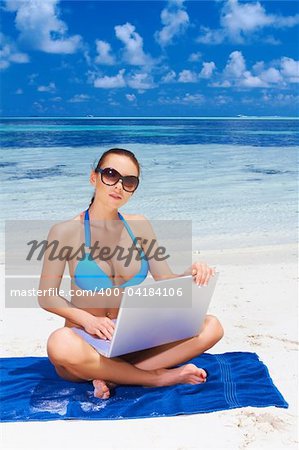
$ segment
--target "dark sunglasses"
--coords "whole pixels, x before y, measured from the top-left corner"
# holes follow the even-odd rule
[[[100,173],[101,175],[101,181],[105,184],[111,186],[116,185],[120,179],[122,182],[123,189],[128,192],[134,192],[137,188],[139,184],[139,178],[136,176],[123,176],[116,170],[112,168],[106,168],[102,169],[98,167],[95,171]]]

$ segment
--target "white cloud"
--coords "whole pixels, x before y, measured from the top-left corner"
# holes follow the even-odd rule
[[[184,70],[180,72],[178,76],[178,82],[183,83],[194,83],[198,81],[198,77],[196,73],[189,70]]]
[[[211,29],[207,27],[201,25],[200,30],[200,34],[196,40],[199,43],[212,45],[216,45],[220,44],[224,41],[225,37],[225,32],[222,30],[218,29]]]
[[[201,52],[194,52],[196,53],[191,53],[188,59],[188,61],[193,62],[197,62],[201,60],[202,56]]]
[[[287,57],[283,57],[279,60],[273,61],[267,64],[263,61],[258,61],[252,66],[251,70],[247,69],[245,60],[241,51],[235,51],[230,54],[226,65],[220,77],[220,79],[209,85],[215,87],[237,87],[254,88],[271,87],[284,88],[288,86],[288,84],[299,82],[299,62]]]
[[[0,31],[0,69],[6,69],[13,63],[18,63],[20,64],[29,62],[29,58],[27,54],[19,51],[15,43],[11,41],[11,39],[7,37],[2,33]]]
[[[216,81],[212,83],[209,84],[209,86],[213,87],[228,88],[232,86],[232,84],[227,80],[223,80],[225,81]]]
[[[238,0],[226,0],[223,4],[220,14],[220,28],[214,30],[207,27],[201,27],[200,34],[197,40],[202,43],[209,44],[219,44],[226,39],[238,43],[244,43],[246,39],[250,36],[266,27],[279,28],[293,27],[299,23],[299,14],[292,16],[285,16],[272,14],[268,14],[265,8],[258,2],[245,2],[239,3]],[[265,37],[268,44],[277,45],[277,40],[271,36]]]
[[[263,103],[269,103],[272,105],[274,104],[283,106],[293,104],[299,104],[299,95],[297,94],[286,94],[280,93],[276,94],[274,93],[264,92],[262,97],[261,99]]]
[[[243,78],[239,80],[238,85],[241,86],[251,88],[267,87],[267,83],[257,76],[253,76],[249,71],[245,71],[243,75]]]
[[[179,1],[169,0],[167,6],[162,10],[161,15],[161,20],[163,27],[161,30],[155,33],[155,37],[158,43],[163,47],[172,44],[174,38],[184,33],[188,27],[189,23],[189,17],[187,13],[184,8],[183,1]]]
[[[162,77],[161,82],[162,83],[172,83],[176,81],[176,72],[173,70],[172,70],[167,73],[167,74]]]
[[[203,67],[199,75],[200,78],[204,78],[206,79],[211,78],[211,77],[213,74],[213,72],[216,68],[216,66],[214,62],[203,62]]]
[[[281,41],[273,36],[272,35],[268,35],[263,38],[263,42],[267,44],[274,45],[281,45]]]
[[[283,80],[283,78],[279,70],[275,68],[272,67],[268,69],[261,72],[259,76],[261,80],[262,80],[267,83],[281,83]]]
[[[264,70],[265,66],[265,62],[263,61],[259,61],[255,63],[252,67],[252,72],[255,74],[261,73]]]
[[[125,46],[124,53],[124,61],[131,65],[143,66],[152,64],[153,62],[152,58],[144,52],[143,47],[143,40],[141,36],[135,31],[135,27],[129,23],[123,25],[119,25],[114,27],[117,38],[122,41]]]
[[[226,66],[224,70],[224,76],[235,79],[236,78],[241,78],[243,75],[246,69],[245,59],[240,51],[235,51],[230,54],[229,59]]]
[[[97,58],[96,56],[95,63],[97,64],[110,65],[114,65],[116,61],[115,62],[115,58],[111,53],[111,46],[108,42],[100,40],[96,40],[97,54],[98,52]]]
[[[127,83],[131,88],[136,89],[140,91],[142,91],[150,89],[157,87],[156,86],[151,75],[147,73],[135,73],[137,74],[133,74],[129,79],[128,77]]]
[[[93,82],[94,83],[94,87],[99,88],[107,89],[116,88],[121,88],[126,86],[126,83],[124,77],[125,70],[123,69],[122,68],[116,76],[107,76],[95,78]]]
[[[252,32],[269,25],[272,23],[272,19],[267,15],[265,10],[259,2],[253,3],[240,3],[236,0],[228,0],[223,6],[220,22],[222,26],[231,40],[237,42],[242,42],[244,34]]]
[[[205,102],[205,97],[201,94],[193,94],[187,93],[183,96],[180,96],[162,97],[158,99],[159,103],[165,105],[181,104],[184,105],[197,105],[201,104]]]
[[[45,1],[37,0],[6,0],[6,10],[12,12],[16,12],[15,24],[20,33],[20,40],[35,49],[43,51],[47,53],[66,54],[75,53],[81,46],[81,37],[78,35],[68,37],[67,34],[68,29],[66,23],[58,18],[59,12],[57,6],[60,0],[49,0]]]
[[[294,60],[291,58],[286,57],[282,57],[281,59],[280,66],[282,75],[291,83],[298,83],[299,81],[299,61]]]
[[[187,93],[183,98],[183,103],[196,104],[200,104],[204,102],[205,100],[204,96],[200,94],[191,94]]]
[[[232,98],[224,95],[217,95],[219,96],[215,96],[213,100],[216,104],[223,105],[227,104],[232,102]]]
[[[17,95],[22,95],[23,93],[23,89],[19,88],[18,88],[15,93]]]
[[[38,86],[37,90],[40,92],[48,92],[52,93],[56,91],[56,87],[54,82],[50,82],[49,85],[44,85]]]
[[[88,101],[90,98],[90,96],[85,94],[76,94],[67,102],[72,103],[80,103]]]
[[[54,97],[49,99],[49,100],[55,103],[61,102],[62,101],[62,97],[58,96]]]
[[[126,97],[129,102],[134,102],[136,101],[136,97],[135,94],[126,94]]]

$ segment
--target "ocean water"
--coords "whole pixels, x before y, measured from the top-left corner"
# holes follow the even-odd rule
[[[64,220],[76,215],[87,207],[93,191],[89,183],[89,174],[93,163],[106,149],[117,146],[132,150],[140,161],[142,170],[140,186],[132,198],[122,209],[122,213],[142,213],[150,219],[192,220],[194,247],[200,249],[242,247],[280,243],[295,242],[298,207],[297,167],[299,142],[299,121],[295,118],[137,118],[50,118],[3,118],[0,125],[2,147],[0,163],[2,183],[2,219],[27,219]]]

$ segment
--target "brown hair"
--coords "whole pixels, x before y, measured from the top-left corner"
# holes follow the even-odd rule
[[[113,148],[104,152],[101,156],[94,170],[96,173],[103,163],[106,157],[111,154],[121,155],[129,157],[133,163],[134,163],[138,170],[138,176],[140,176],[140,172],[141,170],[140,165],[134,153],[128,150],[119,148]],[[95,193],[90,202],[89,207],[91,206],[94,201],[95,197]]]

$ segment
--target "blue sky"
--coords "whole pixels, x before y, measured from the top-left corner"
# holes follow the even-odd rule
[[[7,0],[1,2],[2,31],[0,35],[1,101],[1,115],[6,116],[207,116],[254,115],[297,115],[299,103],[299,63],[298,59],[299,39],[299,1],[249,1],[231,0],[185,1],[181,0],[163,1],[105,1]]]

